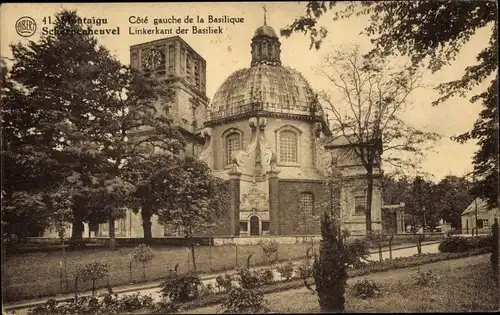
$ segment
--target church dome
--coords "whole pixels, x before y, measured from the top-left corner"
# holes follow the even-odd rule
[[[219,119],[238,115],[257,110],[278,113],[283,113],[305,115],[310,115],[312,106],[315,105],[314,96],[313,92],[305,78],[298,72],[290,68],[281,66],[270,66],[264,63],[252,67],[236,71],[228,77],[218,90],[213,98],[211,109],[212,119]]]
[[[254,34],[254,37],[259,36],[267,36],[275,38],[279,38],[278,37],[274,29],[271,27],[267,25],[260,26],[262,27],[257,28]]]
[[[251,67],[236,71],[229,76],[216,92],[211,104],[210,115],[211,121],[242,115],[258,111],[266,113],[278,113],[304,116],[321,115],[319,106],[315,100],[314,94],[306,79],[298,71],[281,65],[280,55],[281,51],[279,39],[274,29],[265,24],[257,29],[252,39],[252,56]]]

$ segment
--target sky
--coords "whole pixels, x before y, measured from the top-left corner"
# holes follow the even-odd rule
[[[12,57],[8,44],[32,40],[37,41],[40,37],[43,26],[50,29],[49,18],[64,8],[77,11],[78,16],[93,19],[106,19],[107,24],[92,27],[99,29],[111,29],[120,28],[120,35],[97,35],[100,44],[108,48],[123,64],[130,64],[129,46],[175,35],[176,28],[187,29],[188,34],[179,35],[207,61],[207,96],[211,99],[219,87],[232,72],[251,66],[250,43],[255,29],[263,24],[265,4],[267,12],[267,24],[275,29],[278,34],[280,29],[292,23],[294,19],[305,13],[305,3],[288,2],[196,3],[92,3],[61,3],[14,3],[2,4],[0,8],[0,55],[7,57]],[[468,98],[454,98],[438,106],[432,106],[431,102],[439,97],[432,88],[417,91],[410,96],[411,103],[402,115],[406,122],[427,131],[438,132],[442,137],[426,155],[420,166],[423,172],[431,174],[430,179],[437,181],[448,175],[461,176],[472,171],[472,157],[477,148],[474,142],[459,144],[449,138],[471,130],[481,109],[481,103],[470,103]],[[280,37],[282,64],[293,68],[301,72],[315,90],[320,91],[330,87],[325,79],[317,70],[327,53],[336,49],[358,44],[362,51],[369,49],[371,45],[368,38],[359,34],[367,24],[366,17],[359,17],[333,22],[328,14],[319,21],[329,32],[319,51],[309,48],[309,36],[297,33],[288,38]],[[464,47],[457,59],[453,64],[434,74],[423,69],[423,82],[431,87],[443,82],[458,79],[462,76],[466,65],[470,65],[476,62],[475,56],[488,42],[490,34],[487,28],[478,31]],[[170,35],[129,35],[129,28],[155,28],[154,18],[181,18],[182,23],[160,24],[160,28],[171,28],[174,33]],[[16,33],[16,21],[23,16],[30,16],[37,24],[37,31],[30,38],[23,38]],[[222,34],[192,34],[192,26],[222,28]],[[217,18],[237,18],[242,23],[208,23],[209,14]],[[471,91],[472,94],[487,89],[484,84]],[[143,20],[147,17],[148,23],[137,24],[138,16]],[[185,17],[193,17],[194,23],[184,23]],[[204,24],[197,23],[197,16],[206,19]]]

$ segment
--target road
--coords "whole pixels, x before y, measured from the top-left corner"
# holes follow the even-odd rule
[[[119,295],[129,295],[139,293],[142,295],[150,295],[157,302],[161,300],[158,287],[154,288],[146,289],[128,292],[124,293],[120,293]],[[392,255],[393,258],[402,257],[406,257],[411,256],[417,254],[417,250],[415,246],[410,248],[394,249]],[[422,245],[422,253],[437,253],[439,252],[438,248],[439,244],[435,243],[436,244]],[[211,284],[215,287],[215,277],[203,280],[202,281],[204,285]],[[372,253],[368,258],[368,260],[377,261],[379,260],[379,253]],[[27,315],[27,309],[21,309],[15,311],[14,315]],[[279,273],[275,270],[273,270],[275,280],[281,280]],[[389,258],[389,252],[387,251],[382,253],[382,258],[384,259]],[[261,269],[266,267],[254,268],[257,269]],[[293,264],[298,264],[297,262]]]

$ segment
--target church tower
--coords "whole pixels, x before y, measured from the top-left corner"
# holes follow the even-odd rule
[[[167,112],[174,120],[175,126],[188,141],[185,152],[187,156],[196,156],[202,143],[200,132],[206,119],[206,112],[209,101],[206,95],[206,61],[188,44],[178,36],[138,44],[130,47],[131,67],[142,72],[145,76],[154,76],[160,80],[165,81],[173,90],[175,94],[172,100],[159,100],[158,105],[158,110]]]

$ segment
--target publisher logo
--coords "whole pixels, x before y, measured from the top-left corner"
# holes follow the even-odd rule
[[[28,16],[23,16],[25,17],[22,17],[17,20],[15,25],[16,31],[20,36],[25,37],[29,37],[35,34],[37,27],[36,23],[34,19]]]

